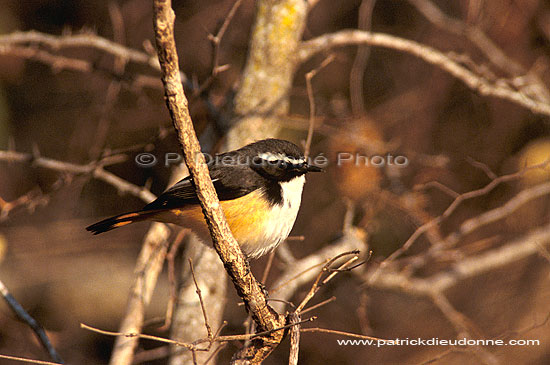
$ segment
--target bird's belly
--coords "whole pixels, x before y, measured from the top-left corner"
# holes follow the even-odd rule
[[[292,201],[292,205],[286,199],[280,204],[270,204],[263,196],[261,191],[257,190],[240,198],[223,201],[221,203],[228,224],[234,237],[239,244],[244,254],[249,258],[256,258],[272,250],[287,238],[295,222],[300,204],[300,199]],[[160,215],[158,220],[189,228],[204,242],[211,245],[211,238],[199,205],[188,208],[173,209]]]

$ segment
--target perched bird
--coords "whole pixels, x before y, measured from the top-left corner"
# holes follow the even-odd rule
[[[300,149],[293,143],[278,139],[264,139],[235,150],[217,155],[209,162],[210,175],[219,198],[229,226],[244,254],[249,258],[257,258],[271,251],[287,238],[295,222],[301,202],[301,198],[306,173],[323,171],[318,166],[309,165]],[[188,176],[178,182],[141,210],[112,217],[89,226],[87,230],[97,234],[135,222],[149,220],[175,224],[189,228],[205,243],[211,243],[211,238],[197,197],[192,179]]]

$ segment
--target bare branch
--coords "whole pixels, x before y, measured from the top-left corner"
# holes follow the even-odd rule
[[[409,270],[417,268],[424,264],[427,258],[435,258],[447,254],[449,249],[453,247],[459,243],[461,239],[482,227],[502,219],[512,214],[523,205],[530,201],[541,197],[550,194],[550,183],[544,183],[522,191],[501,206],[488,211],[482,214],[464,221],[460,226],[458,230],[450,234],[443,239],[440,239],[426,251],[412,258],[412,263],[408,265]]]
[[[212,71],[210,76],[203,83],[194,93],[195,96],[200,94],[210,86],[215,79],[219,73],[229,68],[229,65],[219,66],[219,59],[220,47],[221,41],[231,21],[235,15],[243,0],[237,0],[231,8],[222,25],[218,31],[216,35],[209,34],[208,38],[212,43],[213,47],[212,66]]]
[[[208,318],[211,328],[218,327],[216,337],[223,326],[222,318],[225,305],[228,280],[220,280],[220,273],[224,271],[223,264],[214,250],[200,242],[194,235],[190,235],[185,249],[182,253],[185,257],[193,260],[196,280],[202,289],[203,305],[208,314]],[[204,322],[204,318],[201,303],[196,294],[196,288],[188,265],[182,265],[180,272],[181,280],[172,323],[170,330],[170,338],[186,342],[195,342],[197,334]],[[190,363],[193,355],[175,346],[171,346],[170,364]],[[196,352],[195,357],[199,363],[203,363],[215,351],[209,342],[210,352]]]
[[[129,48],[94,34],[72,34],[56,36],[35,31],[22,32],[18,31],[10,34],[0,35],[0,51],[5,47],[17,45],[40,45],[48,47],[54,51],[66,48],[93,48],[127,61],[147,65],[156,70],[160,70],[158,59],[144,52]]]
[[[310,255],[299,260],[296,260],[287,266],[274,285],[270,292],[273,297],[274,293],[276,298],[288,301],[300,286],[309,283],[317,277],[318,273],[314,268],[324,265],[326,261],[342,252],[364,248],[365,244],[362,240],[361,234],[357,229],[350,229],[344,231],[344,235],[341,239]],[[284,305],[280,303],[274,303],[274,308],[279,311],[284,310]]]
[[[511,76],[516,77],[515,81],[531,86],[532,90],[528,92],[529,96],[537,100],[547,103],[550,101],[550,93],[542,80],[533,72],[529,73],[521,64],[511,58],[500,48],[477,26],[467,24],[458,19],[446,15],[432,2],[428,0],[410,0],[408,1],[433,24],[452,33],[465,36],[476,46],[478,50],[484,54],[491,63],[508,73]],[[525,75],[525,77],[517,77],[515,76]]]
[[[290,349],[289,360],[288,365],[297,365],[298,363],[299,346],[300,338],[300,325],[296,324],[302,319],[298,313],[294,312],[289,315],[290,319],[290,323],[295,325],[291,328],[290,341]]]
[[[125,337],[134,338],[132,337],[147,339],[165,343],[172,344],[190,349],[196,349],[195,345],[193,344],[186,343],[156,336],[148,335],[135,332],[126,333],[118,332],[107,331],[103,330],[81,323],[80,326],[81,328],[104,335],[120,337]]]
[[[305,75],[307,91],[308,96],[310,113],[309,114],[309,125],[307,137],[304,150],[305,150],[304,155],[306,159],[309,156],[312,139],[315,126],[315,116],[316,112],[315,107],[315,103],[311,81],[319,72],[334,60],[334,55],[329,55],[318,67],[310,71]]]
[[[88,174],[97,179],[107,183],[113,186],[121,193],[128,193],[135,196],[147,203],[155,199],[155,195],[144,187],[140,187],[129,182],[115,175],[104,169],[104,166],[120,162],[126,159],[119,156],[114,156],[108,157],[97,162],[91,162],[85,165],[80,165],[56,160],[40,156],[35,156],[31,154],[0,150],[0,161],[25,163],[29,163],[33,166],[76,175],[83,175]]]
[[[472,257],[468,257],[454,263],[450,269],[427,278],[423,279],[418,279],[412,278],[405,274],[396,272],[389,270],[380,269],[379,274],[374,277],[367,278],[369,285],[376,288],[399,290],[414,295],[430,295],[433,293],[441,293],[457,284],[462,280],[476,276],[507,265],[535,254],[539,254],[541,245],[547,245],[550,240],[550,225],[546,225],[502,246]]]
[[[389,339],[385,339],[364,335],[356,334],[348,332],[341,331],[321,328],[304,328],[300,330],[300,332],[305,333],[323,333],[334,334],[336,335],[357,338],[366,340],[381,341],[391,343],[395,341]]]
[[[48,353],[52,360],[62,365],[64,362],[61,357],[53,346],[46,333],[43,327],[31,316],[29,314],[10,293],[4,283],[0,279],[0,294],[3,298],[11,310],[15,313],[18,318],[31,328],[37,337],[40,343]]]
[[[233,237],[228,226],[212,183],[204,157],[201,153],[200,146],[194,131],[180,77],[177,52],[175,46],[173,26],[175,17],[170,1],[155,0],[154,5],[154,20],[155,36],[160,63],[163,74],[166,102],[174,124],[187,166],[195,184],[197,194],[211,234],[214,246],[246,307],[257,324],[260,331],[267,331],[279,328],[285,319],[273,310],[268,304],[260,285],[253,276],[246,260],[238,244]],[[253,341],[253,345],[237,356],[240,358],[245,357],[253,362],[260,362],[282,341],[283,331],[276,331]]]
[[[168,246],[168,239],[170,234],[170,230],[165,224],[159,223],[153,223],[145,237],[135,268],[136,275],[130,291],[125,315],[120,326],[120,333],[140,333],[143,325],[145,309],[150,301],[158,276],[162,269]],[[137,346],[139,337],[117,337],[114,347],[109,364],[113,365],[125,365],[131,363]]]
[[[201,291],[198,285],[195,274],[192,260],[193,259],[189,258],[189,264],[194,284],[195,284],[197,296],[198,296],[200,303],[204,319],[204,323],[207,331],[207,335],[209,339],[213,338],[212,330],[208,322],[208,319],[206,311],[203,300]]]
[[[14,361],[33,364],[48,365],[56,365],[60,363],[57,363],[46,361],[37,360],[13,356],[0,354],[0,359],[4,359]]]
[[[312,299],[319,289],[329,281],[340,272],[350,267],[352,263],[353,263],[359,259],[358,255],[359,251],[352,251],[348,252],[342,253],[329,260],[323,267],[313,284],[309,291],[304,298],[297,308],[295,312],[300,313],[311,299]],[[329,267],[337,260],[348,255],[353,255],[351,258],[337,268],[338,269],[333,270]],[[332,273],[321,282],[322,275],[326,272],[330,272]]]
[[[51,66],[53,72],[58,72],[64,70],[68,70],[87,73],[93,71],[93,66],[91,62],[84,60],[52,54],[51,52],[33,47],[27,47],[7,44],[2,46],[0,43],[0,55],[9,55],[19,57],[26,59],[31,59]]]
[[[463,82],[470,88],[485,96],[491,96],[507,100],[524,107],[535,113],[550,116],[550,104],[534,99],[528,93],[511,88],[508,83],[503,80],[492,81],[481,75],[477,74],[458,63],[449,56],[431,47],[409,40],[386,34],[355,30],[344,30],[334,33],[325,35],[303,42],[297,54],[299,62],[304,62],[315,54],[336,47],[361,44],[392,49],[410,54],[442,69]]]
[[[414,186],[414,190],[424,190],[428,188],[429,187],[433,187],[441,191],[447,195],[453,198],[457,198],[460,194],[443,184],[437,181],[429,181],[429,182],[422,184],[416,185]]]
[[[304,314],[308,312],[319,308],[336,300],[336,297],[334,296],[321,302],[301,311],[302,314]]]
[[[357,116],[365,114],[365,107],[363,97],[363,88],[364,74],[370,54],[370,47],[366,46],[359,46],[352,66],[350,72],[350,98],[353,115]],[[358,25],[359,30],[371,31],[372,15],[376,0],[362,0],[359,10]]]
[[[469,219],[462,223],[459,229],[459,234],[450,236],[446,240],[446,247],[452,246],[456,242],[459,237],[462,237],[485,225],[495,222],[508,216],[514,212],[521,206],[534,199],[550,194],[550,183],[543,183],[522,191],[503,205],[497,208],[488,211],[474,218]]]
[[[163,326],[158,329],[161,331],[169,329],[172,323],[172,319],[174,311],[175,304],[177,300],[177,293],[175,273],[175,257],[178,250],[182,243],[184,238],[190,231],[187,229],[181,229],[177,234],[174,240],[171,245],[169,250],[166,256],[168,276],[168,280],[170,288],[170,298],[168,302],[166,312],[165,321]]]
[[[432,293],[431,298],[434,303],[454,327],[457,334],[457,336],[467,336],[468,338],[478,338],[483,337],[475,325],[464,315],[454,308],[448,299],[441,293]],[[473,353],[486,364],[497,364],[499,363],[496,357],[481,346],[477,345],[473,347]],[[470,334],[472,327],[475,331],[475,337]]]
[[[381,265],[381,267],[387,265],[409,249],[416,240],[423,234],[439,224],[453,213],[461,203],[467,200],[485,195],[501,184],[507,182],[520,178],[528,171],[535,169],[539,169],[544,168],[550,165],[550,160],[545,161],[545,162],[527,167],[518,172],[501,176],[493,180],[482,188],[458,195],[441,215],[417,228],[413,234],[409,237],[402,247],[393,252]],[[376,276],[376,272],[373,276]]]
[[[483,163],[475,160],[468,156],[467,158],[466,156],[466,161],[471,164],[471,165],[480,169],[491,179],[495,179],[498,177],[490,168],[490,167]]]

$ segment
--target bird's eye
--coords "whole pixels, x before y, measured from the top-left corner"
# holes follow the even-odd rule
[[[279,163],[279,167],[282,169],[287,169],[288,165],[289,164],[285,161],[280,161]]]

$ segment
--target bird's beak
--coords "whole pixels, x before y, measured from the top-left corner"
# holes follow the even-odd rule
[[[306,167],[306,171],[309,172],[324,172],[324,169],[321,168],[317,166],[311,165],[307,165]]]

